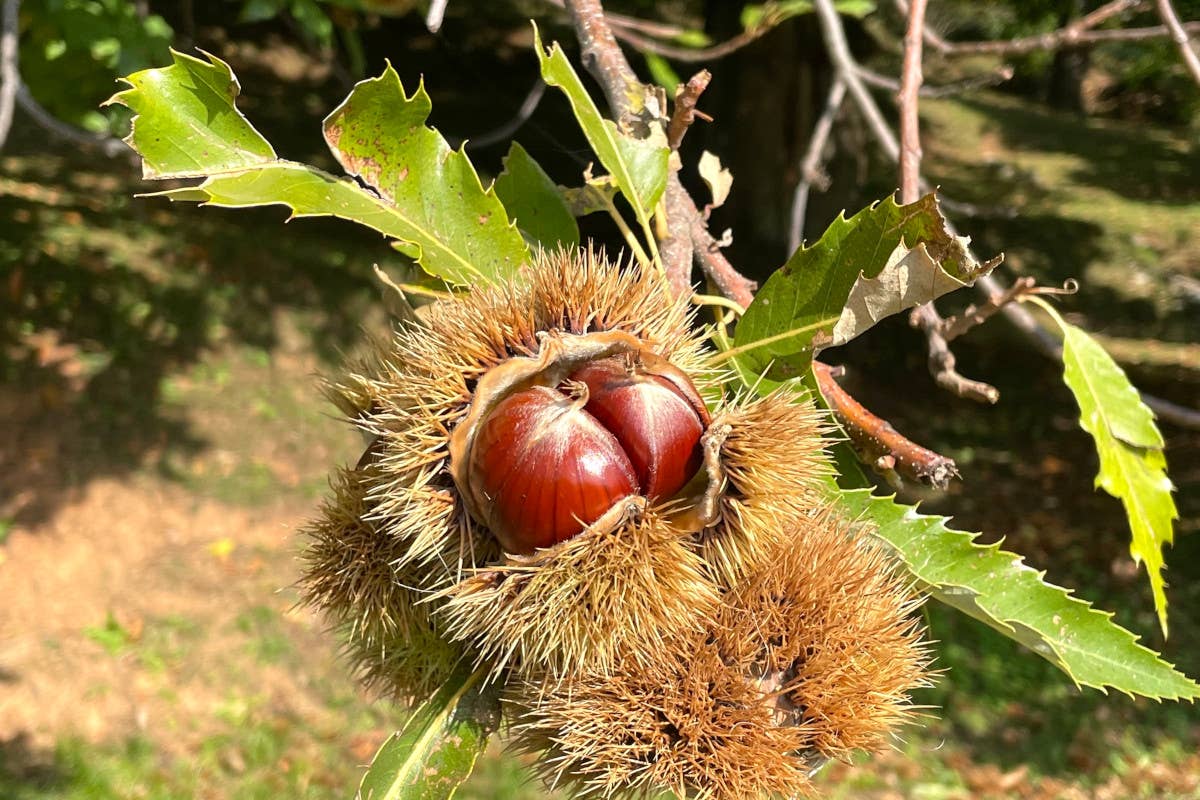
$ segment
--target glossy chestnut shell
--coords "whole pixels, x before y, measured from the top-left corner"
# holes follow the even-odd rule
[[[639,494],[653,501],[675,496],[699,470],[702,460],[700,441],[709,420],[706,408],[686,374],[665,362],[647,368],[630,354],[594,360],[577,369],[556,386],[536,385],[515,391],[495,405],[480,424],[473,443],[472,471],[484,501],[480,512],[484,522],[509,552],[523,554],[570,539],[625,498]]]

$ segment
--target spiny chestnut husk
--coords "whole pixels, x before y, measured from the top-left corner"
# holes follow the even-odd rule
[[[383,532],[369,517],[369,505],[364,496],[373,478],[379,478],[376,468],[339,470],[331,480],[332,496],[323,503],[320,516],[306,527],[305,578],[301,588],[305,602],[321,610],[342,634],[346,656],[366,684],[407,704],[425,699],[445,681],[463,655],[461,646],[450,642],[421,603],[421,594],[411,585],[417,577],[409,570],[398,566],[404,543]]]
[[[403,327],[326,390],[370,443],[360,463],[334,480],[332,497],[309,528],[303,594],[347,633],[351,655],[367,680],[406,700],[425,696],[463,658],[489,671],[490,679],[507,688],[511,721],[525,747],[549,749],[546,774],[602,794],[672,788],[716,798],[746,798],[807,790],[808,773],[818,760],[874,743],[905,716],[904,693],[922,680],[924,664],[905,586],[890,573],[885,557],[848,533],[847,525],[824,510],[824,430],[813,406],[783,391],[763,398],[725,397],[685,298],[672,297],[660,276],[618,267],[591,251],[540,255],[513,283],[480,288],[424,308],[423,325]]]
[[[908,693],[926,683],[928,656],[912,613],[915,602],[910,586],[896,575],[887,554],[851,532],[850,524],[826,511],[815,511],[767,548],[769,557],[731,588],[700,633],[672,640],[649,661],[619,661],[606,673],[579,673],[547,690],[542,682],[512,688],[517,745],[543,755],[537,765],[549,782],[569,786],[584,796],[610,797],[624,792],[646,797],[664,791],[716,800],[744,800],[814,794],[811,773],[828,759],[844,759],[854,749],[875,749],[885,744],[890,731],[913,715]]]

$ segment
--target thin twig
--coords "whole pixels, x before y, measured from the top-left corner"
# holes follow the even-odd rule
[[[667,128],[667,139],[671,150],[678,150],[683,137],[696,118],[711,120],[711,117],[696,109],[697,100],[711,82],[712,74],[706,70],[701,70],[689,79],[686,84],[680,84],[676,90],[674,107]]]
[[[693,212],[690,226],[696,260],[703,271],[724,295],[745,308],[752,302],[757,284],[740,273],[725,256],[718,241],[712,236],[702,215],[689,198]]]
[[[641,85],[613,36],[613,32],[606,20],[600,0],[564,0],[565,7],[573,23],[581,48],[582,60],[600,84],[610,108],[619,119],[631,111],[631,97],[641,93],[635,91]]]
[[[138,160],[136,152],[120,139],[113,136],[83,130],[58,120],[39,104],[29,91],[23,82],[18,86],[17,105],[39,125],[53,136],[75,146],[97,150],[111,159],[127,155],[135,164]]]
[[[899,159],[899,146],[888,124],[861,79],[837,11],[831,0],[815,0],[814,7],[825,44],[838,75],[845,84],[856,104],[875,136],[877,142],[892,161]]]
[[[1061,28],[1046,33],[1006,40],[991,40],[952,42],[945,39],[927,27],[924,34],[924,42],[944,56],[972,55],[976,54],[1021,55],[1037,51],[1087,47],[1115,41],[1139,41],[1172,36],[1171,30],[1166,25],[1144,27],[1091,30],[1101,23],[1119,14],[1141,8],[1145,4],[1140,0],[1115,0]],[[1200,22],[1183,23],[1184,30],[1193,33],[1200,31]],[[907,15],[907,2],[897,0],[897,6]]]
[[[900,91],[897,96],[900,113],[900,147],[899,170],[901,203],[915,203],[921,195],[920,167],[922,155],[919,130],[919,91],[923,78],[921,64],[926,0],[912,0],[910,4],[907,30],[904,39],[904,53]],[[931,300],[915,308],[909,320],[922,329],[926,337],[929,369],[937,384],[957,396],[994,404],[999,398],[999,392],[991,385],[966,378],[956,371],[956,359],[942,333],[943,322]]]
[[[1185,427],[1194,430],[1200,430],[1200,412],[1158,397],[1142,393],[1141,398],[1152,410],[1159,419],[1181,427]]]
[[[1036,280],[1029,276],[1021,276],[1010,287],[999,294],[991,297],[982,305],[972,304],[959,315],[942,320],[939,331],[944,340],[948,343],[986,321],[1005,306],[1016,301],[1036,287]]]
[[[920,51],[918,43],[914,58],[910,57],[912,40],[920,42],[922,26],[913,29],[911,23],[905,39],[904,77],[901,85],[911,84],[909,91],[900,93],[900,106],[902,133],[906,131],[909,144],[907,168],[902,160],[902,147],[863,83],[847,42],[841,20],[830,0],[815,0],[815,7],[827,49],[840,78],[845,81],[855,102],[880,146],[891,159],[901,164],[902,199],[912,197],[905,202],[912,202],[919,198],[923,183],[919,175],[920,157],[917,124],[917,99],[920,82]],[[956,371],[956,359],[938,332],[941,320],[933,306],[927,304],[916,308],[910,318],[921,327],[927,338],[930,371],[938,385],[959,396],[990,403],[995,403],[999,392],[987,384],[965,378]],[[923,12],[924,2],[912,4]]]
[[[896,475],[917,481],[938,489],[945,489],[951,480],[959,475],[954,460],[913,443],[897,432],[891,424],[868,411],[835,381],[830,366],[814,361],[814,372],[819,388],[835,417],[846,432],[858,458],[880,473],[897,489]]]
[[[106,156],[136,155],[125,143],[115,137],[82,130],[58,120],[39,104],[22,80],[19,69],[18,46],[18,27],[20,0],[5,0],[0,16],[0,149],[5,144],[11,125],[15,107],[20,107],[33,121],[55,137],[76,146],[98,150]]]
[[[503,124],[473,139],[467,140],[467,149],[476,149],[507,141],[526,123],[536,110],[546,90],[546,83],[539,77],[530,89],[515,115]]]
[[[938,332],[945,323],[931,303],[926,303],[914,308],[910,315],[910,324],[922,330],[926,338],[928,356],[927,361],[929,372],[939,387],[959,397],[989,404],[995,404],[999,399],[999,391],[989,384],[967,378],[957,372],[955,355],[949,348],[947,340]]]
[[[1200,85],[1200,59],[1190,41],[1188,32],[1181,23],[1174,9],[1169,0],[1157,0],[1157,7],[1160,15],[1170,33],[1171,37],[1178,47],[1184,62],[1195,81]]]
[[[684,30],[620,14],[607,13],[605,17],[613,35],[640,51],[649,52],[684,63],[695,63],[713,61],[729,55],[759,39],[774,28],[777,23],[770,19],[766,19],[756,27],[742,32],[721,43],[701,48],[692,48],[669,44],[651,37],[656,36],[677,36]],[[560,8],[566,7],[568,0],[545,0],[550,4]]]
[[[4,0],[3,8],[0,12],[0,149],[4,145],[11,127],[16,96],[20,82],[18,62],[18,16],[20,0]]]
[[[844,101],[847,85],[839,78],[835,78],[831,86],[822,115],[816,123],[810,136],[806,151],[800,165],[800,178],[794,191],[788,235],[788,253],[794,253],[802,244],[808,197],[811,185],[819,179],[819,169],[834,121]]]
[[[1009,65],[1002,65],[991,72],[936,86],[921,85],[919,92],[920,96],[935,98],[951,96],[981,88],[999,85],[1012,79],[1015,70]],[[899,80],[876,72],[860,64],[856,67],[858,73],[865,83],[874,87],[893,92],[898,92],[900,88]]]
[[[904,51],[900,89],[897,96],[900,113],[899,135],[900,143],[899,173],[901,202],[907,204],[916,202],[920,197],[920,170],[922,154],[919,130],[919,92],[923,79],[921,64],[923,52],[922,48],[926,0],[911,0],[907,31],[904,38]]]
[[[448,4],[448,0],[431,0],[430,6],[426,18],[426,26],[430,33],[437,33],[442,25],[446,9]]]

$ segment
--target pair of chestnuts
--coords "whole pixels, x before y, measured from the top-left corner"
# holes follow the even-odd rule
[[[696,475],[702,463],[701,437],[711,417],[688,375],[665,361],[647,365],[645,356],[626,354],[589,361],[556,386],[536,384],[510,393],[493,408],[476,431],[470,479],[478,482],[484,500],[479,511],[481,519],[509,552],[527,554],[575,536],[627,497],[642,495],[652,502],[670,499]]]

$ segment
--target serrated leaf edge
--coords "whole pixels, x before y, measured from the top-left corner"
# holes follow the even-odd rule
[[[1178,670],[1158,653],[1142,644],[1137,636],[1121,626],[1111,622],[1114,613],[1097,608],[1090,602],[1075,596],[1073,591],[1044,580],[1045,571],[1030,567],[1019,554],[1000,549],[1001,542],[979,545],[975,540],[980,534],[955,529],[946,525],[948,518],[938,515],[923,514],[914,506],[896,502],[895,495],[881,496],[872,494],[870,489],[838,490],[839,495],[866,496],[869,506],[879,502],[888,502],[894,508],[904,509],[901,522],[916,521],[932,524],[948,534],[967,538],[969,546],[992,555],[1007,557],[1009,565],[1017,570],[1033,572],[1043,586],[1061,595],[1066,602],[1080,606],[1084,611],[1102,616],[1138,650],[1150,656],[1193,686],[1192,695],[1155,695],[1139,693],[1113,683],[1101,684],[1079,680],[1068,668],[1060,647],[1044,634],[1015,619],[999,619],[980,609],[986,617],[973,613],[967,608],[951,603],[947,604],[993,627],[999,624],[1013,630],[1011,623],[1018,623],[1038,634],[1039,638],[1053,653],[1055,658],[1049,660],[1061,669],[1078,686],[1087,686],[1106,693],[1109,686],[1131,697],[1138,694],[1156,700],[1186,700],[1193,703],[1200,695],[1200,685]],[[890,549],[920,584],[928,588],[935,599],[940,599],[936,592],[948,587],[974,598],[983,596],[963,584],[940,584],[935,586],[920,578],[899,549],[877,534],[872,535]],[[873,520],[864,507],[861,516],[866,519]],[[1101,662],[1112,660],[1101,655],[1094,658]],[[1041,656],[1047,655],[1034,649]]]

